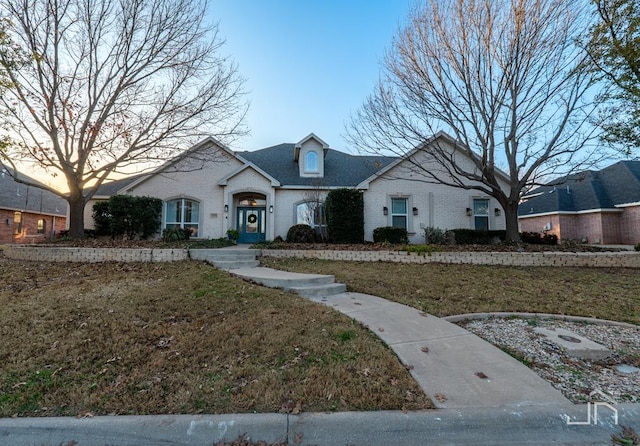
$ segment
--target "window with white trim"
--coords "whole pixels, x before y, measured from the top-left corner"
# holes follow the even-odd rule
[[[40,234],[45,234],[46,230],[46,220],[44,219],[39,219],[37,222],[37,233]]]
[[[22,212],[18,212],[20,211],[14,213],[14,221],[13,219],[14,225],[14,234],[18,235],[22,233],[23,221],[23,219]]]
[[[296,205],[296,224],[305,224],[315,228],[323,226],[324,222],[324,204],[317,202],[306,202]]]
[[[474,229],[477,230],[489,230],[489,199],[473,199],[473,207]]]
[[[198,237],[199,233],[199,202],[193,200],[183,198],[166,202],[165,224],[165,228],[170,229],[178,228],[191,230],[191,237]]]
[[[407,198],[391,198],[391,226],[401,228],[408,229],[408,207]]]
[[[304,170],[307,172],[318,172],[318,156],[316,152],[314,151],[309,151],[305,156],[305,166]]]

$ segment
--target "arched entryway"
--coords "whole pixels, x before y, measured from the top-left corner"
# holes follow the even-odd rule
[[[236,222],[236,227],[239,234],[238,243],[249,244],[257,243],[266,239],[266,226],[267,222],[266,209],[266,196],[258,193],[243,193],[235,196]]]

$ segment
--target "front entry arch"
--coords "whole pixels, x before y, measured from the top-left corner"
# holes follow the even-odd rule
[[[253,194],[244,194],[237,197],[236,216],[237,229],[239,234],[238,243],[247,244],[252,244],[257,243],[266,239],[266,226],[267,222],[266,213],[266,200],[263,195]]]

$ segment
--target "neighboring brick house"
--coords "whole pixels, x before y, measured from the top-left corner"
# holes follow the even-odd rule
[[[280,236],[284,238],[292,224],[305,223],[317,227],[321,224],[322,203],[330,189],[353,188],[363,191],[365,219],[365,240],[372,240],[374,228],[384,226],[406,227],[412,243],[424,243],[424,228],[429,226],[443,229],[468,228],[505,229],[504,213],[496,200],[477,191],[424,183],[409,175],[403,176],[404,161],[398,158],[377,156],[356,156],[332,149],[316,135],[310,134],[299,142],[282,144],[251,152],[233,152],[210,138],[198,143],[181,156],[148,175],[105,184],[97,192],[96,199],[105,199],[115,193],[157,197],[163,200],[162,228],[183,227],[191,229],[195,238],[225,238],[227,229],[238,229],[241,242],[250,243]],[[444,134],[438,134],[432,143],[453,145],[451,138]],[[85,215],[86,227],[92,227],[88,220],[93,206],[89,203]],[[412,156],[419,157],[423,153],[417,150]],[[193,162],[205,164],[196,168]]]
[[[53,239],[58,232],[66,228],[67,202],[62,198],[48,191],[32,186],[28,186],[18,182],[0,165],[0,244],[17,243],[36,243]],[[33,183],[39,182],[22,174],[18,176]]]
[[[595,244],[640,244],[640,161],[621,161],[598,171],[586,171],[565,177],[533,190],[524,200],[519,207],[519,221],[521,230],[529,232],[548,232],[557,235],[560,240],[577,240]]]

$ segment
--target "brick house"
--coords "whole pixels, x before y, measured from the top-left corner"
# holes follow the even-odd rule
[[[443,229],[464,228],[505,229],[504,213],[496,200],[479,192],[417,181],[406,168],[407,161],[393,157],[352,155],[331,148],[318,136],[311,134],[296,143],[285,143],[251,152],[234,152],[210,138],[198,143],[181,156],[148,175],[105,184],[98,190],[95,199],[105,199],[114,194],[126,194],[157,197],[163,200],[162,228],[190,227],[194,238],[225,238],[227,229],[238,229],[241,243],[252,243],[261,240],[271,240],[278,236],[285,238],[289,227],[303,222],[317,228],[322,224],[322,204],[329,190],[340,188],[355,188],[363,192],[365,215],[365,239],[371,241],[375,227],[396,226],[406,228],[412,243],[424,243],[424,227],[437,227]],[[453,139],[442,133],[434,137],[433,144],[447,144],[454,150]],[[85,227],[91,227],[92,202],[85,209]],[[192,168],[193,160],[205,163],[197,168]],[[416,158],[425,155],[421,150],[410,155]],[[459,155],[460,162],[471,161]]]
[[[640,161],[621,161],[598,171],[585,171],[556,180],[544,186],[537,188],[525,197],[519,208],[519,216],[520,230],[528,232],[549,232],[557,235],[560,240],[577,240],[595,244],[640,244]]]
[[[19,243],[36,243],[55,238],[56,233],[66,228],[67,201],[48,191],[16,182],[0,164],[0,244]],[[22,174],[17,175],[31,182],[37,183],[37,181]]]

